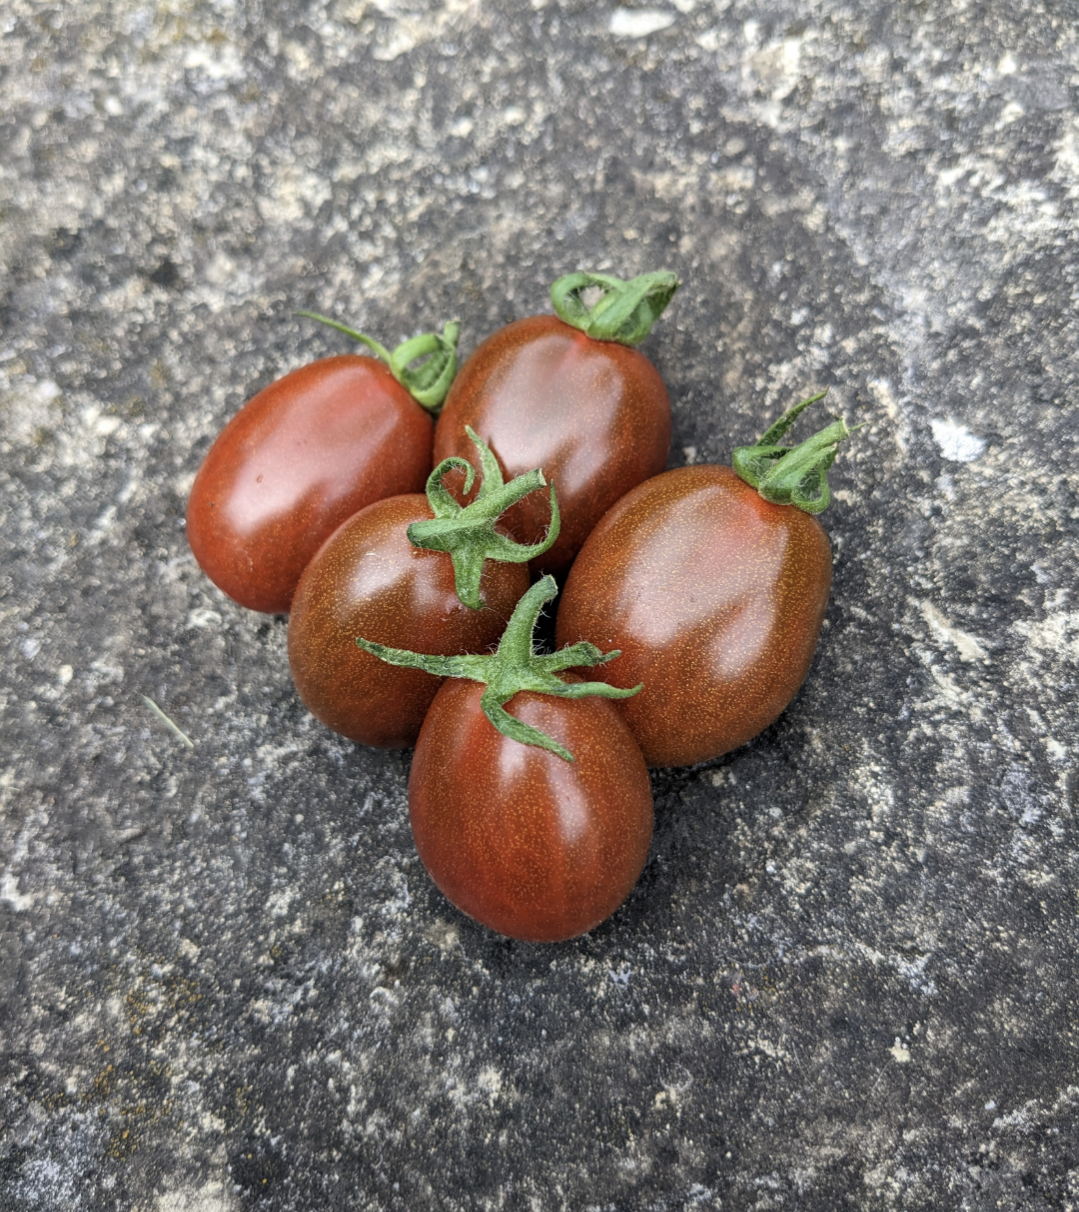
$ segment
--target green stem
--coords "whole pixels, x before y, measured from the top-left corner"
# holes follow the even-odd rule
[[[454,567],[456,592],[462,603],[473,609],[481,608],[480,582],[484,562],[489,558],[511,563],[524,563],[546,552],[557,539],[560,529],[560,514],[554,484],[550,486],[551,519],[544,540],[530,545],[520,545],[495,529],[500,516],[522,497],[547,483],[540,468],[526,473],[505,484],[498,460],[472,429],[466,426],[466,432],[478,451],[482,474],[482,481],[475,500],[463,508],[444,486],[443,479],[450,470],[465,471],[464,493],[470,492],[475,474],[471,465],[464,459],[452,456],[440,463],[429,476],[426,489],[429,504],[436,517],[409,525],[407,535],[413,546],[444,552],[450,555]]]
[[[567,275],[557,280],[551,287],[551,298],[556,314],[565,322],[581,330],[594,339],[614,341],[633,346],[644,340],[680,285],[679,279],[673,272],[659,271],[638,276],[627,282],[612,276],[582,272]],[[603,294],[590,308],[583,302],[583,292],[598,288]]]
[[[849,429],[842,417],[796,446],[790,447],[778,444],[804,409],[827,395],[826,389],[792,407],[770,427],[755,445],[737,448],[732,454],[732,466],[738,476],[756,489],[764,499],[777,504],[790,504],[810,514],[820,514],[830,505],[831,495],[827,475],[836,455],[838,444],[861,426]]]
[[[533,644],[533,631],[544,606],[558,595],[557,584],[549,574],[532,586],[518,602],[495,654],[470,654],[451,656],[426,655],[385,646],[357,637],[356,645],[394,666],[421,669],[435,676],[464,678],[486,684],[480,706],[496,730],[516,741],[546,749],[567,761],[574,761],[573,755],[550,736],[507,713],[503,705],[522,690],[572,699],[595,695],[612,699],[628,698],[642,690],[642,685],[623,690],[602,682],[566,683],[554,675],[566,669],[605,663],[620,655],[619,649],[605,654],[585,640],[551,654],[537,654]]]
[[[388,366],[394,377],[422,407],[433,413],[439,412],[455,376],[457,368],[457,345],[461,325],[455,320],[447,322],[442,333],[421,334],[404,341],[391,352],[372,338],[328,317],[309,311],[299,311],[296,315],[319,321],[361,343]],[[417,366],[411,364],[422,358],[426,359]]]

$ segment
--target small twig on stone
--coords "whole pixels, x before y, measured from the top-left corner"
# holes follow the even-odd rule
[[[155,715],[188,747],[193,749],[195,745],[194,741],[184,733],[172,719],[162,711],[160,707],[148,696],[142,695],[143,700]]]

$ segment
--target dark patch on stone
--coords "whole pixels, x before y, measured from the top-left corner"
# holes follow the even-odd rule
[[[74,253],[79,247],[82,242],[82,235],[81,231],[63,227],[59,227],[52,232],[47,240],[46,247],[52,257],[65,257]]]
[[[245,1197],[255,1202],[275,1198],[277,1184],[287,1175],[288,1168],[281,1154],[267,1142],[258,1138],[250,1138],[239,1143],[238,1147],[229,1152],[229,1171],[236,1186],[241,1189]]]
[[[169,289],[176,289],[181,283],[181,275],[178,266],[169,258],[165,258],[160,264],[147,275],[150,281],[156,285]]]

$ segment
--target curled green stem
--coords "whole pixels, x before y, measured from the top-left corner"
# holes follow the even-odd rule
[[[471,464],[462,458],[452,456],[444,460],[431,472],[426,485],[427,499],[435,518],[409,525],[406,535],[414,546],[450,554],[454,569],[456,592],[462,603],[473,609],[481,608],[480,583],[484,562],[489,559],[512,563],[524,563],[546,552],[556,540],[560,531],[560,515],[554,484],[550,485],[551,519],[544,539],[532,545],[519,544],[495,529],[499,518],[518,499],[547,484],[541,469],[533,470],[505,483],[498,461],[487,446],[469,426],[465,431],[477,449],[483,478],[475,500],[463,508],[445,487],[443,481],[446,474],[455,469],[465,473],[464,493],[471,491],[475,473]]]
[[[641,275],[627,282],[609,275],[580,272],[561,277],[551,287],[551,298],[556,314],[565,322],[581,330],[594,339],[614,341],[633,346],[643,341],[672,298],[681,282],[673,272],[658,271]],[[589,307],[583,300],[584,292],[597,289],[602,292],[600,298]]]
[[[732,468],[746,482],[756,489],[764,499],[777,504],[790,504],[810,514],[819,514],[829,506],[832,497],[827,474],[835,458],[839,443],[861,426],[850,429],[841,417],[796,446],[778,445],[801,412],[828,394],[826,389],[794,406],[779,418],[754,445],[737,448],[732,455]]]
[[[297,315],[319,321],[361,343],[388,366],[394,377],[422,407],[433,413],[440,411],[457,371],[457,345],[461,325],[455,320],[447,322],[442,333],[425,333],[406,339],[391,352],[372,338],[328,317],[309,311],[299,311]]]
[[[366,651],[394,666],[419,669],[436,676],[466,678],[486,685],[480,706],[493,726],[504,735],[518,742],[543,748],[570,762],[574,756],[550,736],[509,714],[503,705],[521,690],[572,699],[594,695],[614,699],[628,698],[642,690],[642,684],[626,690],[601,682],[564,683],[556,674],[567,669],[605,663],[620,655],[620,649],[606,653],[584,640],[551,654],[538,654],[533,647],[533,632],[543,607],[557,596],[557,584],[549,574],[536,583],[520,598],[495,653],[448,656],[421,654],[377,644],[358,637],[355,643]]]

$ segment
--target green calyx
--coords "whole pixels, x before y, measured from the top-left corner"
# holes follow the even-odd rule
[[[543,748],[570,762],[574,756],[550,736],[510,715],[503,706],[518,692],[524,690],[572,699],[595,695],[613,699],[627,698],[641,691],[642,685],[623,690],[601,682],[566,683],[554,675],[562,670],[605,663],[620,655],[619,649],[605,654],[585,640],[549,655],[536,654],[532,640],[534,629],[544,605],[558,596],[554,578],[549,574],[533,585],[517,604],[495,654],[443,656],[421,654],[384,646],[357,637],[357,646],[392,665],[423,670],[436,676],[463,678],[486,684],[480,704],[489,721],[500,733],[520,743]]]
[[[457,344],[461,324],[455,320],[447,322],[442,333],[421,334],[404,341],[391,352],[375,340],[328,317],[309,311],[301,311],[294,314],[321,322],[361,343],[386,364],[395,378],[422,407],[435,414],[439,412],[457,372]],[[411,365],[419,359],[426,359],[416,366]]]
[[[849,437],[859,426],[849,429],[842,417],[798,445],[791,447],[778,445],[799,414],[810,405],[822,399],[828,393],[826,389],[793,407],[771,426],[755,445],[737,448],[732,455],[732,467],[739,477],[756,489],[764,499],[777,504],[790,504],[810,514],[820,514],[830,505],[831,495],[827,473],[834,460],[839,442]]]
[[[644,340],[680,285],[680,281],[673,272],[660,271],[641,275],[627,282],[612,276],[579,272],[559,278],[551,287],[551,300],[559,318],[595,339],[613,341],[632,346]],[[602,296],[589,307],[584,303],[582,295],[588,289],[600,289]]]
[[[426,484],[427,498],[435,519],[413,523],[407,528],[407,535],[413,546],[448,553],[453,564],[457,597],[472,610],[481,608],[480,582],[484,561],[490,559],[513,563],[524,563],[546,552],[557,538],[560,530],[560,514],[553,482],[550,487],[551,520],[545,538],[537,544],[523,545],[496,531],[495,526],[502,513],[522,497],[547,484],[542,471],[537,469],[524,474],[505,484],[500,466],[492,452],[469,426],[465,431],[477,449],[481,466],[482,480],[475,500],[463,508],[444,487],[443,480],[449,470],[458,469],[465,473],[464,494],[470,493],[475,475],[472,465],[464,459],[452,456],[442,461],[431,473]]]

